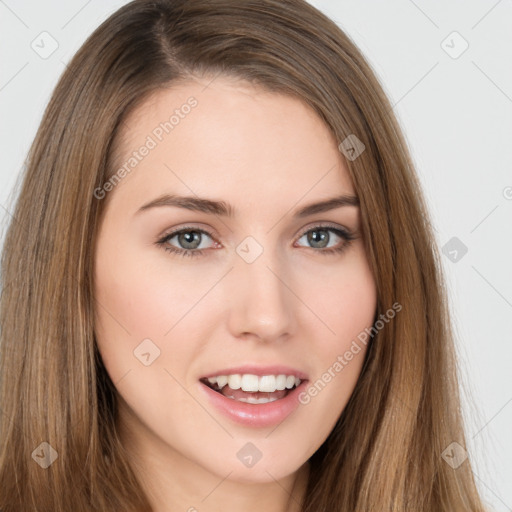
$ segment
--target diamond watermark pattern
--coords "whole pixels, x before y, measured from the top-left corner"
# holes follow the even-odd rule
[[[350,134],[339,144],[338,148],[345,156],[348,160],[353,161],[359,157],[365,150],[365,146],[361,140],[354,134]]]
[[[453,469],[456,469],[468,458],[466,450],[457,442],[453,442],[442,452],[441,456],[449,466],[450,465]]]
[[[136,358],[145,366],[149,366],[160,356],[161,352],[159,348],[152,340],[148,339],[144,339],[135,349],[133,353]]]
[[[236,250],[237,254],[249,264],[255,261],[263,252],[263,248],[252,236],[248,236],[237,246]]]
[[[44,469],[46,469],[57,459],[58,455],[57,451],[47,442],[42,442],[32,453],[31,455],[34,461],[40,465]]]
[[[454,263],[458,263],[465,255],[468,251],[468,247],[457,237],[452,237],[442,248],[442,253],[449,259]]]
[[[441,42],[441,48],[453,59],[457,59],[469,48],[469,43],[463,37],[459,32],[453,31]]]
[[[252,443],[248,441],[237,453],[237,457],[243,464],[249,468],[252,468],[262,457],[262,452]]]
[[[47,32],[43,30],[31,43],[31,48],[43,59],[47,59],[58,49],[59,45],[57,41],[52,35]]]

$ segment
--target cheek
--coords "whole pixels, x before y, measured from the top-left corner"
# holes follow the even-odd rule
[[[186,390],[190,384],[187,380],[187,370],[198,355],[198,345],[193,341],[201,338],[193,329],[199,329],[191,314],[185,315],[202,295],[175,272],[164,273],[162,268],[155,268],[150,261],[142,265],[136,251],[110,251],[106,245],[96,267],[96,319],[95,328],[98,347],[105,367],[120,396],[129,407],[123,412],[133,411],[140,421],[163,437],[172,432],[178,439],[180,430],[192,430],[194,421],[204,413]],[[176,423],[175,410],[179,410],[185,420]],[[198,307],[203,315],[204,310]]]
[[[323,320],[326,325],[322,330],[326,335],[314,337],[322,344],[318,349],[320,353],[338,353],[350,344],[351,339],[373,323],[376,310],[377,298],[376,283],[368,263],[361,242],[333,265],[321,265],[309,272],[310,277],[303,288],[303,294],[307,293],[308,303],[313,311]]]
[[[155,268],[150,261],[145,261],[133,247],[116,251],[112,243],[112,247],[107,246],[99,253],[105,257],[98,257],[96,267],[96,293],[99,325],[110,328],[123,337],[129,335],[133,342],[149,337],[161,338],[172,327],[176,317],[182,312],[187,288],[179,278],[173,279],[168,270],[166,274],[163,270]]]
[[[169,321],[164,317],[168,311],[172,311],[173,305],[163,293],[163,283],[148,279],[148,268],[139,260],[137,251],[122,246],[119,239],[99,239],[95,268],[95,307],[96,311],[95,328],[98,347],[105,365],[114,383],[128,371],[141,365],[135,357],[134,351],[145,340],[151,340],[157,348],[152,350],[152,358],[162,347],[162,341],[165,329],[169,329]]]
[[[373,324],[377,305],[377,294],[375,280],[365,258],[360,256],[355,262],[349,275],[345,275],[344,284],[338,289],[338,301],[334,301],[329,310],[331,320],[338,342],[329,344],[325,352],[328,356],[326,368],[330,371],[329,375],[324,373],[324,380],[331,382],[338,380],[333,387],[342,386],[344,390],[349,389],[351,393],[359,376],[365,357],[369,338],[366,332]],[[331,296],[335,296],[334,289]]]
[[[369,337],[365,332],[373,325],[377,302],[376,283],[362,251],[354,251],[345,261],[322,276],[326,283],[321,294],[310,294],[312,307],[329,328],[321,329],[326,334],[321,336],[317,333],[313,338],[315,348],[309,356],[315,361],[314,367],[319,369],[310,381],[308,388],[301,398],[305,410],[318,433],[327,436],[334,426],[350,397],[358,380],[366,354]],[[318,282],[319,272],[315,276]]]
[[[198,278],[197,272],[184,272],[180,265],[167,259],[163,249],[161,257],[144,259],[142,252],[148,249],[123,248],[119,240],[99,243],[95,271],[95,287],[96,309],[95,330],[99,350],[105,365],[114,383],[129,371],[139,370],[142,365],[138,355],[150,353],[149,360],[157,356],[151,364],[151,368],[167,369],[175,375],[185,378],[185,370],[190,366],[199,348],[193,341],[204,339],[201,331],[217,313],[209,301],[206,308],[200,299],[212,285],[212,277]],[[196,321],[199,314],[201,321]]]

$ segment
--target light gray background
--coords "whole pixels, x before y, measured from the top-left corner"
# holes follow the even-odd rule
[[[512,339],[509,328],[512,315],[512,23],[512,0],[431,2],[416,0],[358,1],[354,0],[310,0],[313,4],[335,20],[359,46],[381,79],[403,127],[424,188],[435,224],[439,248],[446,247],[443,262],[447,274],[464,382],[464,408],[468,423],[468,449],[475,462],[476,480],[491,510],[512,511]],[[0,172],[0,219],[3,228],[10,221],[13,201],[10,195],[53,88],[67,63],[85,39],[108,15],[127,2],[110,0],[56,0],[40,2],[33,0],[0,0],[0,139],[2,144]],[[42,58],[30,45],[42,52],[51,50],[52,38],[59,46],[48,58]],[[454,236],[460,241],[459,248],[447,244]],[[461,255],[460,242],[467,247],[467,254]],[[464,39],[469,46],[463,54],[457,55],[464,47]]]

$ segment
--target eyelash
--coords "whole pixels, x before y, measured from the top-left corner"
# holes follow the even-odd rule
[[[207,235],[213,239],[213,236],[207,231],[194,227],[185,227],[170,233],[159,240],[156,243],[166,251],[182,257],[191,257],[202,256],[207,249],[181,249],[168,245],[167,242],[175,236],[183,233],[192,231]],[[327,225],[318,225],[312,227],[301,233],[299,239],[311,231],[319,230],[332,231],[341,238],[345,240],[344,244],[338,247],[317,250],[315,251],[326,255],[341,254],[350,244],[356,238],[350,231]],[[315,248],[311,247],[309,248],[315,250]]]

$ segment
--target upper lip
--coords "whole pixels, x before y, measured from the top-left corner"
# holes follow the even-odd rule
[[[291,367],[282,365],[269,365],[265,366],[249,365],[242,365],[244,366],[233,367],[217,370],[209,373],[200,378],[203,379],[224,375],[245,374],[250,374],[259,376],[270,375],[292,375],[302,380],[307,380],[308,378],[307,374],[301,371]]]

